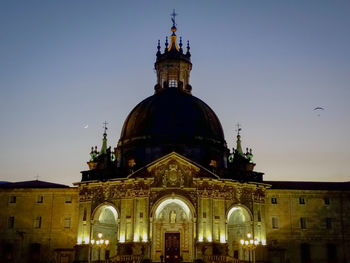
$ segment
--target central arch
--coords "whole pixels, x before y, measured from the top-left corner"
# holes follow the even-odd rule
[[[185,262],[193,261],[194,251],[194,238],[195,228],[194,224],[195,214],[195,209],[188,199],[180,195],[168,195],[158,200],[152,208],[151,212],[152,228],[151,232],[152,234],[152,262],[160,262],[161,255],[169,262],[175,261],[182,257]]]

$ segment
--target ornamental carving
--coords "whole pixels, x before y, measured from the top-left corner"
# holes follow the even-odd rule
[[[258,189],[254,192],[253,196],[254,202],[259,203],[264,203],[265,201],[265,193],[262,189]]]
[[[124,198],[145,197],[149,196],[150,192],[149,185],[145,184],[145,182],[141,181],[134,181],[134,182],[115,185],[108,184],[108,183],[101,185],[92,187],[88,187],[84,186],[80,188],[79,196],[81,202],[90,201],[98,202],[111,201],[117,199]]]
[[[183,187],[184,183],[184,179],[182,171],[179,169],[177,164],[169,164],[168,169],[164,171],[163,180],[162,179],[163,187],[171,186],[173,187],[178,186]]]

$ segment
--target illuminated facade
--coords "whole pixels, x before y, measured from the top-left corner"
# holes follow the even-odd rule
[[[9,185],[1,188],[1,233],[0,244],[7,249],[1,251],[1,262],[26,262],[34,257],[37,262],[74,262],[89,262],[105,261],[114,262],[165,262],[170,263],[203,261],[207,263],[240,262],[304,263],[315,262],[322,263],[349,262],[350,236],[350,200],[349,183],[287,182],[268,182],[263,180],[263,173],[255,172],[252,150],[242,150],[239,126],[235,149],[231,152],[227,147],[220,121],[212,109],[201,100],[192,95],[192,88],[190,84],[191,58],[189,42],[184,51],[181,37],[177,40],[174,17],[170,40],[166,39],[164,52],[158,42],[155,66],[157,81],[153,95],[140,102],[126,118],[117,147],[113,149],[107,146],[107,127],[104,132],[102,146],[99,151],[94,146],[90,152],[89,170],[82,172],[82,180],[72,188],[54,189],[51,184],[40,188]],[[27,205],[41,200],[41,195],[45,205],[36,204],[35,209]],[[37,243],[34,253],[27,252]],[[67,196],[72,196],[71,202],[65,203]],[[13,197],[17,198],[17,204],[10,203]]]

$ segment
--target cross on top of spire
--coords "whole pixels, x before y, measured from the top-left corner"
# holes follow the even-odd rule
[[[238,122],[236,125],[237,128],[236,129],[237,135],[240,135],[240,131],[242,130],[241,126]]]
[[[178,14],[176,12],[175,14],[175,9],[173,9],[173,11],[171,15],[171,19],[173,24],[173,27],[176,27],[176,24],[175,19]]]
[[[108,123],[105,121],[103,124],[104,132],[105,134],[108,129],[107,126]]]

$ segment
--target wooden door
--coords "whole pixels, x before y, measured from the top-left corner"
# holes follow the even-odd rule
[[[165,262],[168,263],[176,263],[180,262],[180,233],[165,233]]]

